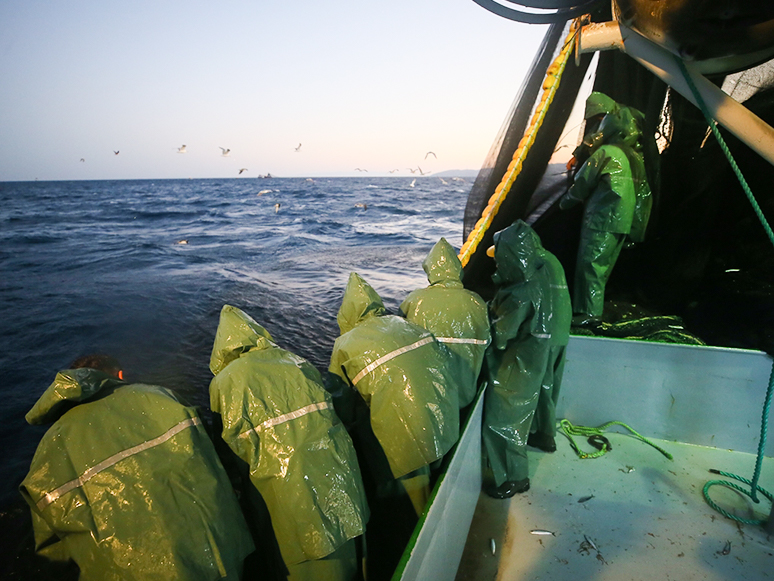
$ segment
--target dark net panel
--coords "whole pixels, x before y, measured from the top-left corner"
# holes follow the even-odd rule
[[[494,261],[485,254],[486,249],[493,244],[493,235],[511,224],[515,219],[524,217],[531,199],[544,173],[572,109],[579,88],[593,56],[584,54],[577,65],[572,58],[567,65],[547,115],[528,154],[523,161],[522,169],[484,237],[465,268],[464,281],[467,287],[477,291],[486,299],[492,295],[491,276],[494,271]],[[469,216],[472,223],[469,228],[477,221],[483,208],[499,183],[525,130],[516,131],[516,121],[526,111],[525,126],[539,96],[527,100],[526,92],[521,98],[512,117],[509,129],[513,134],[513,142],[507,148],[504,144],[499,150],[494,170],[490,172],[482,171],[477,182],[486,180],[486,184],[479,190],[473,189],[466,214],[466,224]],[[543,67],[532,71],[531,76],[539,79],[538,88],[542,86],[546,70],[553,58],[553,53]],[[561,30],[560,43],[567,34]]]

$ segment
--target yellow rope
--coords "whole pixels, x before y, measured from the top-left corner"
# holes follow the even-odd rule
[[[562,49],[547,70],[543,85],[543,93],[540,101],[534,112],[527,130],[522,138],[502,179],[489,201],[481,216],[461,248],[458,256],[463,266],[467,264],[470,258],[475,252],[497,213],[502,203],[506,198],[513,184],[521,171],[523,162],[535,141],[538,129],[541,127],[547,112],[553,100],[563,72],[571,54],[575,41],[578,22],[576,21],[571,27]]]

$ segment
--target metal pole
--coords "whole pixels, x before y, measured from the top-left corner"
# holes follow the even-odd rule
[[[606,23],[586,25],[582,28],[580,39],[580,52],[591,52],[616,48],[625,52],[661,79],[695,105],[698,106],[689,87],[678,66],[672,53],[654,43],[632,30],[614,21]],[[774,129],[760,118],[738,102],[727,95],[695,70],[691,62],[686,62],[685,66],[714,119],[774,166]]]

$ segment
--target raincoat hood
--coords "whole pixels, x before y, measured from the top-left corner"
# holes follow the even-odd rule
[[[355,327],[364,320],[373,316],[381,316],[387,313],[382,301],[377,292],[361,277],[357,273],[351,272],[337,317],[337,321],[342,335]]]
[[[613,145],[622,145],[636,149],[641,149],[640,142],[641,132],[634,112],[639,113],[637,110],[632,111],[629,107],[622,107],[618,113],[606,115],[600,124],[598,135],[594,139],[595,142]]]
[[[534,277],[535,273],[542,263],[539,251],[542,251],[542,245],[539,237],[530,226],[521,220],[517,220],[514,224],[494,235],[496,270],[492,278],[495,284],[502,284],[515,283],[527,281]]]
[[[53,382],[42,395],[25,417],[28,424],[35,425],[53,423],[74,405],[88,400],[99,393],[105,395],[126,383],[112,375],[90,368],[80,368],[78,369],[64,370],[58,373]]]
[[[221,371],[232,361],[236,359],[243,353],[256,349],[264,349],[276,346],[269,332],[248,315],[239,309],[229,305],[224,305],[220,314],[220,320],[212,350],[210,362],[210,369],[215,376]]]
[[[584,119],[589,119],[598,115],[604,115],[618,111],[618,105],[615,100],[600,92],[592,92],[587,99],[585,106]]]
[[[439,283],[445,283],[446,286],[463,286],[461,281],[463,272],[462,266],[457,254],[445,238],[441,238],[433,247],[425,259],[422,266],[428,277],[428,281],[432,285]]]

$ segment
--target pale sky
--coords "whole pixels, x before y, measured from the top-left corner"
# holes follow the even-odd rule
[[[220,1],[138,0],[0,1],[0,180],[142,179],[236,177],[240,168],[247,168],[241,178],[268,173],[282,177],[409,175],[408,167],[434,173],[451,169],[479,169],[503,122],[547,28],[511,22],[488,12],[470,0],[316,1],[296,0]],[[222,157],[220,147],[231,149],[229,157]],[[188,153],[177,153],[184,143]]]

